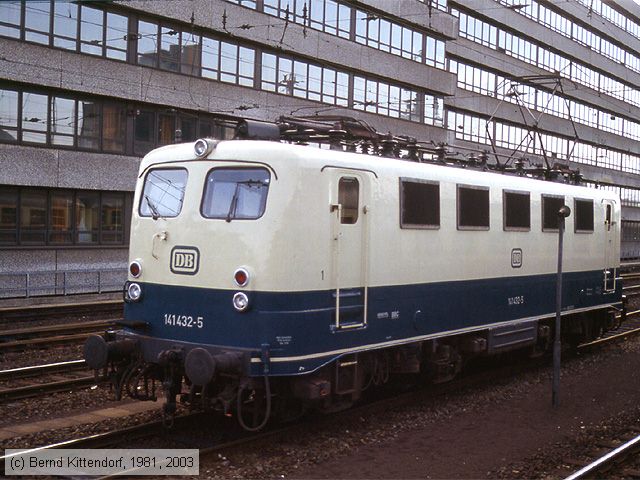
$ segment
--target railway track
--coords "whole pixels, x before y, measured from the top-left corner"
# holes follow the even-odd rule
[[[163,421],[154,421],[138,425],[91,435],[82,437],[78,437],[30,449],[28,449],[29,453],[34,453],[45,450],[57,448],[76,449],[83,449],[108,448],[116,446],[123,443],[151,437],[163,435],[167,433],[166,427]],[[202,413],[194,413],[176,417],[173,427],[178,428],[184,427],[189,422],[202,417]],[[4,472],[5,462],[12,456],[4,454],[0,458],[0,471]]]
[[[629,286],[624,286],[623,289],[623,293],[629,297],[635,297],[639,295],[640,295],[640,285],[631,285]]]
[[[638,335],[640,335],[640,310],[627,312],[627,320],[617,328],[606,332],[602,337],[590,342],[579,345],[578,349],[584,349],[612,342],[621,340]],[[616,315],[619,320],[621,315]]]
[[[19,385],[0,387],[0,402],[6,402],[35,397],[45,394],[67,391],[96,384],[95,375],[89,374],[84,360],[71,361],[9,369],[0,371],[0,382],[17,382]],[[45,376],[50,376],[53,378],[42,381]],[[21,381],[26,379],[32,382],[25,384]]]
[[[640,471],[637,470],[637,454],[640,453],[640,438],[635,431],[631,436],[632,438],[603,443],[596,446],[607,449],[607,452],[566,478],[565,480],[575,480],[605,478],[638,478]],[[611,449],[613,443],[616,447]]]
[[[9,328],[15,328],[15,325],[22,324],[26,324],[48,320],[65,319],[85,315],[89,315],[93,318],[115,318],[122,315],[123,305],[123,300],[105,300],[94,302],[81,302],[51,305],[49,304],[41,305],[0,307],[0,331]]]
[[[62,344],[77,343],[86,339],[90,334],[103,331],[114,326],[116,321],[110,320],[77,322],[64,324],[32,327],[26,328],[4,330],[0,330],[0,352],[14,350],[21,350],[30,347],[46,347],[51,345]]]

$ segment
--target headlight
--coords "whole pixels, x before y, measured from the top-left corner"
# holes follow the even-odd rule
[[[194,144],[194,152],[197,157],[200,158],[207,156],[214,149],[217,144],[217,141],[209,139],[198,139]]]
[[[131,301],[139,301],[142,295],[142,290],[140,285],[136,283],[130,283],[127,289],[127,293],[128,297]]]
[[[233,297],[233,305],[236,310],[240,312],[243,312],[247,310],[249,306],[249,300],[246,294],[242,292],[237,292]]]

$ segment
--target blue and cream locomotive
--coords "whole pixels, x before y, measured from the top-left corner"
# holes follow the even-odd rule
[[[140,165],[131,230],[129,279],[125,287],[125,317],[120,331],[90,338],[85,346],[86,362],[95,369],[110,368],[120,388],[138,399],[156,399],[150,383],[160,380],[166,399],[165,412],[173,413],[177,396],[194,405],[235,414],[246,429],[261,428],[272,415],[312,407],[329,412],[350,405],[367,387],[384,383],[396,373],[422,373],[437,382],[453,378],[466,358],[520,349],[543,352],[554,339],[555,291],[559,208],[566,204],[573,211],[566,224],[564,263],[563,337],[574,343],[591,340],[613,325],[613,312],[621,307],[621,286],[618,276],[620,252],[620,199],[609,191],[501,174],[273,142],[203,139],[193,143],[163,147],[148,154]]]

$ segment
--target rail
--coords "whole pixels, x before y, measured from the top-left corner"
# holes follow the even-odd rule
[[[127,277],[127,268],[106,268],[94,270],[57,270],[37,271],[21,273],[0,273],[0,298],[27,298],[35,296],[64,295],[91,293],[100,293],[120,291]]]
[[[640,435],[624,444],[595,461],[569,476],[564,480],[577,480],[587,478],[603,478],[603,473],[607,471],[617,464],[622,462],[627,458],[640,452]]]
[[[83,369],[88,369],[84,360],[82,358],[77,360],[65,361],[48,364],[20,367],[4,370],[0,370],[0,381],[15,380],[15,379],[24,378],[46,374],[65,373],[63,372],[75,371]]]

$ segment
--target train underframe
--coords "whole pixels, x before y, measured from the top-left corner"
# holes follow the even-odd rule
[[[125,394],[137,400],[156,400],[162,395],[166,400],[162,411],[170,424],[179,402],[186,404],[192,409],[209,410],[235,417],[243,428],[250,431],[259,430],[272,418],[282,421],[294,419],[310,410],[328,413],[348,408],[360,399],[365,391],[385,385],[396,377],[408,382],[426,381],[433,383],[446,382],[455,378],[467,362],[478,357],[496,355],[518,350],[537,356],[550,352],[555,338],[555,318],[550,318],[433,339],[393,347],[345,355],[310,374],[292,377],[269,376],[268,372],[258,377],[246,376],[246,355],[234,352],[211,356],[201,351],[185,356],[180,346],[162,351],[154,363],[144,361],[136,344],[130,340],[117,340],[113,332],[101,337],[91,337],[84,346],[87,363],[112,381],[118,399]],[[608,308],[563,316],[561,338],[564,346],[571,348],[598,339],[606,332],[618,328],[626,316],[626,304],[623,300],[622,309]]]

